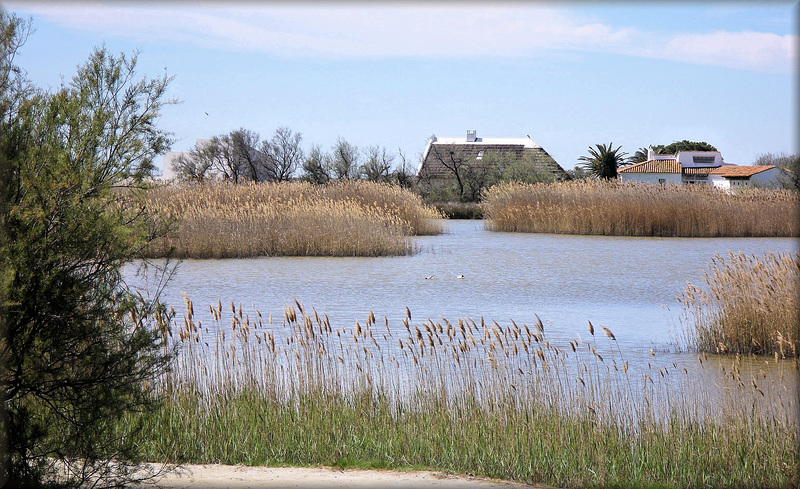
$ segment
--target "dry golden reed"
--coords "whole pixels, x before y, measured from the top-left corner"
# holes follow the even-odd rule
[[[156,214],[176,221],[179,227],[171,234],[152,243],[146,252],[149,257],[162,257],[171,253],[181,257],[198,258],[236,258],[260,256],[373,256],[405,254],[412,251],[406,236],[440,233],[439,212],[423,205],[420,198],[409,191],[395,186],[361,181],[347,181],[318,186],[303,182],[240,184],[213,183],[200,185],[174,184],[153,188],[145,196],[148,208]]]
[[[733,192],[727,192],[709,185],[656,185],[632,182],[588,180],[530,184],[512,183],[495,186],[485,192],[482,203],[488,228],[497,231],[558,233],[591,235],[717,237],[767,236],[772,237],[800,237],[800,194],[784,190],[751,188]]]
[[[754,255],[729,252],[727,257],[717,254],[704,274],[704,286],[700,287],[689,284],[679,299],[684,311],[685,328],[689,345],[701,351],[724,353],[751,353],[797,357],[800,346],[800,254],[783,253],[779,254],[770,253],[759,258]]]

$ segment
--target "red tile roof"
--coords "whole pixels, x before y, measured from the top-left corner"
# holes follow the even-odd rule
[[[685,175],[691,175],[706,176],[710,174],[716,167],[684,167],[681,172]]]
[[[681,166],[676,159],[668,159],[666,160],[650,160],[619,169],[617,173],[681,173]]]
[[[716,168],[710,174],[716,175],[720,175],[724,177],[749,177],[758,173],[774,168],[773,165],[756,166],[734,165],[727,165]]]

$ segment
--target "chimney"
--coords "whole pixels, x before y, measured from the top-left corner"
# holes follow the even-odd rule
[[[476,135],[476,130],[467,130],[467,134],[466,141],[469,142],[475,142],[477,138]]]

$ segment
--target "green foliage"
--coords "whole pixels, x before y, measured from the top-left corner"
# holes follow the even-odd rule
[[[0,479],[12,486],[28,486],[51,480],[62,470],[61,483],[111,485],[136,479],[138,455],[137,425],[120,432],[114,422],[130,411],[144,412],[154,406],[145,385],[166,367],[171,355],[161,347],[168,317],[157,300],[147,300],[127,289],[121,275],[121,265],[137,257],[149,239],[163,231],[140,203],[138,191],[153,168],[153,159],[168,149],[171,136],[155,127],[170,78],[135,80],[136,55],[115,57],[98,48],[67,86],[54,93],[31,89],[20,92],[21,83],[3,83],[0,137],[0,166],[3,175],[0,250],[1,257],[2,336],[0,344],[2,392],[5,415],[2,432],[6,437]],[[22,44],[21,23],[1,11],[3,74],[13,73],[13,56]],[[117,190],[120,186],[132,187],[126,198]]]
[[[647,161],[648,152],[648,148],[640,147],[642,148],[637,149],[635,153],[627,159],[626,164],[634,164],[643,162]]]
[[[590,156],[583,156],[579,157],[579,161],[585,162],[581,165],[592,174],[598,178],[605,179],[613,179],[617,177],[617,169],[624,160],[627,153],[621,151],[621,146],[615,149],[613,147],[613,142],[608,145],[602,144],[596,144],[594,148],[589,147],[589,152]]]
[[[651,145],[650,147],[654,150],[656,154],[676,154],[681,151],[718,151],[717,148],[706,142],[698,142],[686,140],[682,140],[671,143],[667,145]]]

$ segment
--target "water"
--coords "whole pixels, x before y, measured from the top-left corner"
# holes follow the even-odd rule
[[[482,221],[444,221],[445,235],[412,238],[419,252],[410,256],[370,258],[328,258],[322,257],[207,260],[185,260],[164,290],[162,298],[178,312],[178,325],[184,313],[184,292],[194,303],[195,321],[204,324],[200,346],[207,342],[212,351],[220,338],[208,308],[221,302],[227,317],[218,324],[230,334],[230,301],[255,320],[257,309],[285,352],[279,357],[258,354],[262,365],[296,364],[286,340],[294,332],[283,324],[284,307],[297,301],[327,316],[333,329],[351,335],[357,320],[363,327],[370,311],[376,315],[374,359],[367,360],[361,346],[342,348],[339,353],[395,386],[415,382],[402,374],[415,371],[405,351],[401,356],[396,341],[408,337],[403,322],[408,307],[412,315],[412,327],[447,319],[455,325],[460,317],[508,328],[512,321],[533,328],[537,316],[543,320],[546,338],[566,352],[570,340],[580,338],[582,351],[572,358],[591,359],[588,343],[607,359],[598,364],[602,370],[626,363],[633,393],[647,387],[645,376],[661,378],[663,406],[676,402],[711,410],[734,396],[768,400],[768,412],[781,402],[795,403],[799,392],[795,364],[766,358],[742,358],[735,366],[731,357],[709,355],[701,365],[696,354],[686,353],[680,339],[681,308],[677,300],[688,282],[702,286],[705,267],[715,255],[741,252],[760,256],[768,253],[797,252],[800,240],[788,238],[652,238],[584,236],[487,232]],[[532,370],[531,355],[508,359],[509,371],[528,379]],[[485,373],[492,371],[484,344],[470,353],[470,364]],[[135,263],[123,271],[130,284],[147,294],[155,286],[137,275]],[[437,366],[438,374],[447,375],[455,385],[465,376],[463,365]],[[741,375],[741,388],[732,394],[730,374],[735,368]],[[613,331],[615,343],[602,335],[601,324]],[[595,324],[595,338],[587,333],[588,320]],[[576,377],[580,365],[564,365]],[[755,380],[767,395],[748,387]],[[386,332],[383,315],[390,326]]]
[[[715,253],[742,252],[759,256],[771,252],[797,252],[800,240],[788,238],[649,238],[486,232],[482,221],[444,221],[445,235],[412,238],[419,252],[411,256],[368,258],[332,258],[322,257],[207,260],[184,260],[163,296],[179,313],[184,310],[183,292],[191,298],[198,314],[221,301],[227,308],[230,301],[252,311],[253,306],[277,320],[283,316],[283,307],[295,300],[328,315],[333,325],[352,327],[357,319],[363,323],[371,309],[380,320],[385,314],[394,328],[398,328],[408,306],[414,320],[447,318],[452,322],[465,317],[492,319],[507,325],[509,318],[531,325],[537,314],[545,324],[548,336],[566,341],[579,335],[587,337],[587,321],[612,329],[624,351],[673,350],[678,339],[680,309],[677,299],[688,282],[700,286],[705,268]],[[129,265],[124,271],[132,284],[144,286],[135,276],[135,266]]]

